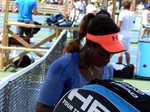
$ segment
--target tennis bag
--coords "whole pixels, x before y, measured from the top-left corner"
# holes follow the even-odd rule
[[[46,18],[46,23],[49,25],[54,25],[62,27],[71,27],[72,24],[68,22],[70,21],[66,20],[68,19],[66,18],[60,13],[61,14],[53,15],[52,15],[48,18]]]
[[[24,67],[22,68],[26,67],[35,62],[34,58],[32,56],[28,54],[27,54],[23,56],[22,57],[11,64],[12,66],[17,67]]]
[[[141,91],[129,84],[124,82],[118,82],[111,80],[100,80],[94,79],[90,84],[85,86],[81,88],[77,88],[70,91],[63,96],[57,104],[54,110],[54,112],[150,112],[150,96],[145,93]]]

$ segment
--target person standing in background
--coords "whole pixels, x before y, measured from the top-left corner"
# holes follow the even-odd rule
[[[36,16],[37,13],[38,15],[37,6],[36,0],[16,0],[15,3],[14,12],[17,12],[18,10],[18,16],[17,20],[18,22],[29,23],[32,21],[33,21],[32,15],[32,11]],[[17,28],[17,34],[20,36],[24,36],[25,31],[25,27],[19,26]],[[28,33],[26,36],[29,38],[33,37],[33,34]]]
[[[147,27],[150,23],[150,4],[147,4],[143,11],[142,12],[141,20],[140,25],[140,27],[142,31],[141,32],[140,39],[143,39],[144,36],[147,31],[146,38],[148,38],[149,32],[149,28]]]
[[[74,21],[72,26],[74,27],[78,27],[81,21],[85,15],[85,11],[86,3],[84,0],[80,0],[76,2],[75,2],[74,6],[75,4],[75,9],[74,7],[75,11],[75,14]],[[74,39],[77,38],[77,31],[73,31],[73,37]]]
[[[138,8],[138,13],[140,13],[140,15],[143,9],[144,9],[144,5],[142,1],[140,1],[140,2],[137,8]]]
[[[86,2],[84,0],[80,0],[76,2],[75,5],[75,20],[78,22],[76,23],[80,23],[85,13]]]
[[[68,4],[69,2],[68,6],[69,20],[72,22],[74,22],[76,14],[76,9],[75,11],[76,2],[79,0],[69,0]]]
[[[107,12],[110,13],[111,17],[112,16],[113,8],[113,3],[114,2],[110,1],[109,0],[107,8]]]
[[[90,2],[86,7],[86,15],[88,13],[92,13],[96,15],[98,11],[95,5],[93,4],[97,2],[97,0],[91,0],[91,4]]]
[[[126,1],[125,3],[124,1],[123,7],[124,9],[120,12],[118,20],[118,26],[120,29],[119,35],[119,39],[122,44],[126,49],[128,51],[123,52],[125,53],[126,60],[126,64],[129,65],[130,63],[130,56],[129,49],[130,45],[131,31],[131,27],[133,23],[135,15],[133,11],[130,9],[134,9],[132,7],[132,2],[128,1]],[[118,63],[122,64],[123,58],[123,53],[118,53]]]
[[[2,12],[6,11],[5,10],[6,2],[6,0],[2,0]]]

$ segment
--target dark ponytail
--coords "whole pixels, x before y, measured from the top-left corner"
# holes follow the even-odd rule
[[[79,52],[81,48],[81,44],[80,40],[81,40],[86,36],[87,32],[87,27],[89,23],[90,25],[90,21],[96,16],[94,14],[90,13],[86,15],[85,15],[81,22],[80,27],[79,25],[78,38],[71,41],[66,45],[63,51],[63,54],[74,52]]]

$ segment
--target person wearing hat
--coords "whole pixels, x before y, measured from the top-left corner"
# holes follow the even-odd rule
[[[71,41],[67,44],[63,52],[64,54],[63,56],[53,62],[50,66],[46,75],[46,77],[40,89],[39,95],[37,101],[36,112],[52,112],[55,107],[55,106],[59,100],[65,93],[74,88],[79,88],[87,84],[93,79],[109,80],[113,78],[113,75],[114,71],[111,63],[110,65],[109,63],[112,55],[126,50],[119,41],[118,38],[118,33],[120,30],[119,28],[111,18],[104,14],[95,15],[92,13],[87,13],[89,14],[85,15],[81,22],[80,27],[78,33],[78,38]],[[86,41],[84,45],[80,45],[83,38],[86,38]]]
[[[148,38],[149,32],[149,28],[147,27],[150,23],[150,4],[147,4],[145,8],[142,12],[141,20],[140,25],[141,30],[142,28],[141,34],[139,38],[142,39],[143,39],[143,38],[145,34],[146,33],[147,33],[146,36],[146,38]]]
[[[95,2],[96,4],[97,0],[91,0],[91,4],[90,2],[86,7],[86,15],[88,13],[92,13],[96,15],[98,12],[98,10],[94,4]]]

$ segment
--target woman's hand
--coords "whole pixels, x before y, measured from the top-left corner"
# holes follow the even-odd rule
[[[53,109],[46,105],[42,104],[38,102],[37,101],[36,110],[35,112],[53,112]]]

